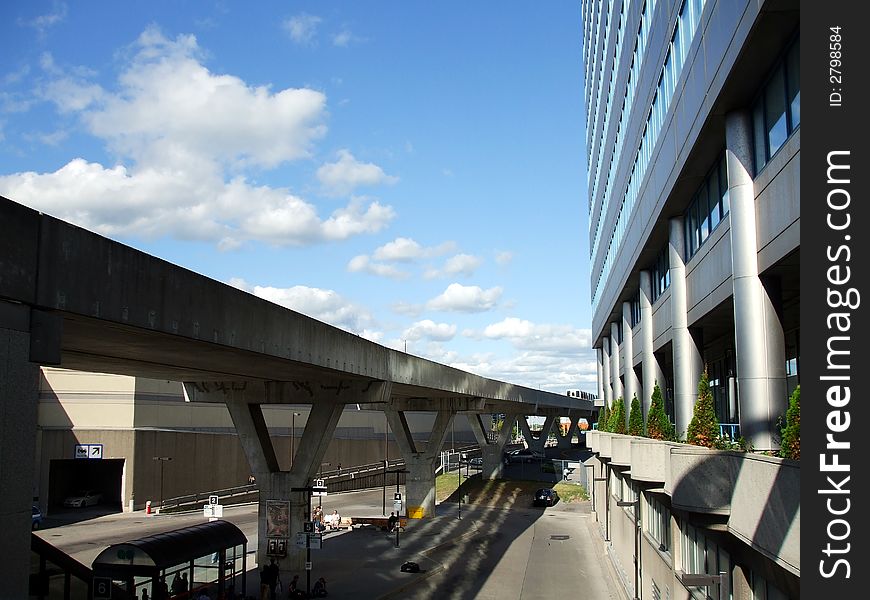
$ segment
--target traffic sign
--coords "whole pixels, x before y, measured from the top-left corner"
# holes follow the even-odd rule
[[[306,548],[307,544],[308,534],[304,532],[297,532],[295,539],[295,545],[299,548]]]
[[[312,562],[308,561],[306,562],[305,563],[305,570],[307,571],[311,571],[312,569]]]
[[[223,505],[217,504],[208,504],[203,506],[203,516],[210,519],[223,517]]]
[[[318,550],[322,549],[322,533],[308,533],[309,543],[308,547],[313,550]]]
[[[93,577],[93,596],[94,600],[111,600],[112,584],[111,578],[101,577]]]
[[[77,459],[101,459],[103,456],[103,444],[75,444],[74,457]]]
[[[305,521],[303,524],[303,531],[306,533],[310,533],[314,532],[314,523],[311,521]]]
[[[402,499],[402,497],[401,493],[394,493],[394,501],[399,501],[399,503]]]
[[[218,505],[219,503],[219,496],[217,495],[210,495],[209,498],[209,504],[212,505]]]

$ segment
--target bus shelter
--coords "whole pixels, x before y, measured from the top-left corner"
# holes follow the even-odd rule
[[[117,600],[141,600],[143,590],[148,592],[144,597],[150,600],[180,600],[198,597],[203,590],[212,598],[234,598],[235,594],[246,589],[246,556],[247,538],[237,526],[227,521],[217,520],[113,545],[101,552],[93,561],[93,597]]]

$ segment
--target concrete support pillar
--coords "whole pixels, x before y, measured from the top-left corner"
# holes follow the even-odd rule
[[[435,515],[435,469],[440,451],[455,415],[455,411],[441,410],[437,411],[433,429],[425,446],[418,448],[410,433],[404,413],[388,406],[385,411],[391,429],[409,472],[406,478],[406,488],[407,514],[409,518],[427,518]]]
[[[611,345],[611,364],[612,396],[614,401],[620,397],[624,398],[623,386],[620,377],[621,364],[620,357],[620,349],[618,324],[614,322],[610,324],[611,335],[610,333]]]
[[[568,415],[569,421],[569,427],[568,427],[565,435],[562,435],[560,426],[559,430],[557,434],[557,447],[561,449],[571,449],[571,439],[577,430],[578,426],[579,417],[572,413]],[[560,420],[560,425],[561,425],[561,418]]]
[[[732,252],[732,273],[739,411],[741,434],[758,450],[776,449],[777,418],[785,413],[787,406],[787,392],[785,372],[785,342],[781,324],[775,305],[759,277],[757,257],[758,250],[752,154],[752,130],[750,114],[746,111],[735,111],[726,115],[726,158],[730,207],[730,233]]]
[[[605,400],[604,389],[603,357],[603,349],[599,347],[595,349],[597,364],[597,395],[598,399]]]
[[[631,325],[631,302],[623,302],[622,312],[623,350],[623,359],[624,379],[625,383],[624,388],[626,407],[626,419],[628,419],[631,404],[633,397],[639,395],[639,384],[633,367],[634,347],[633,333]]]
[[[697,387],[703,367],[701,354],[688,327],[687,288],[685,270],[685,246],[683,220],[680,216],[669,220],[669,261],[672,319],[672,341],[674,372],[674,396],[676,431],[679,438],[684,437],[693,414],[695,402],[697,398]]]
[[[381,402],[390,395],[391,384],[380,382],[362,387],[358,384],[342,382],[329,386],[308,382],[300,383],[243,381],[193,384],[200,399],[214,401],[218,399],[225,402],[259,488],[257,563],[263,565],[269,562],[267,551],[269,538],[285,538],[287,555],[277,560],[282,581],[289,581],[293,574],[304,573],[306,550],[296,547],[293,539],[296,533],[303,531],[303,522],[310,520],[308,492],[297,489],[311,487],[346,403]],[[268,403],[310,403],[311,410],[290,471],[281,471],[262,411],[262,405]]]
[[[0,564],[0,578],[3,582],[3,596],[11,598],[28,598],[31,529],[27,524],[31,509],[34,486],[39,365],[30,361],[31,340],[27,307],[0,302],[0,452],[3,462],[0,473],[0,531],[3,531],[4,557]]]
[[[645,423],[648,414],[655,385],[657,381],[662,385],[663,381],[659,379],[657,362],[653,350],[654,333],[653,328],[653,315],[651,299],[651,273],[647,270],[641,270],[640,275],[639,295],[640,301],[641,319],[642,369],[642,384],[643,388],[641,401]]]
[[[614,400],[610,374],[610,367],[611,363],[610,356],[610,339],[606,335],[602,340],[602,351],[603,391],[603,398],[605,402],[605,406],[609,409],[612,405],[613,400]]]
[[[482,463],[481,478],[489,480],[501,478],[503,471],[503,455],[504,449],[511,435],[511,431],[516,420],[516,414],[506,414],[502,427],[495,441],[490,443],[486,430],[481,420],[481,414],[468,414],[468,420],[482,453]]]

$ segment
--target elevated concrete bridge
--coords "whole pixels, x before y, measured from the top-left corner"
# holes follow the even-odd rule
[[[197,401],[226,402],[261,491],[259,556],[266,558],[266,501],[288,501],[291,536],[307,518],[304,495],[290,490],[311,484],[345,404],[359,404],[384,410],[410,471],[406,491],[410,514],[426,517],[434,511],[434,463],[455,413],[505,413],[508,425],[519,416],[544,413],[551,425],[556,415],[572,417],[572,431],[580,417],[591,417],[597,411],[592,402],[489,379],[385,347],[99,235],[0,197],[0,394],[3,417],[0,421],[0,446],[2,450],[0,528],[10,533],[11,557],[0,568],[0,576],[24,597],[30,545],[26,519],[33,486],[38,370],[41,365],[180,381]],[[312,404],[311,415],[290,471],[280,471],[260,407],[269,403]],[[485,477],[499,476],[501,452],[511,427],[503,427],[501,439],[492,443],[479,417],[468,418],[483,449]],[[433,411],[437,415],[428,444],[415,443],[408,431],[404,411]],[[292,552],[281,563],[281,570],[300,570],[304,555]]]

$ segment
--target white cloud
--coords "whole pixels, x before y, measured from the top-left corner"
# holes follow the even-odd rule
[[[427,302],[425,307],[431,310],[472,313],[488,311],[494,308],[502,294],[502,287],[496,287],[484,290],[478,286],[466,286],[456,283],[451,283],[443,293]]]
[[[372,262],[368,256],[364,255],[359,255],[348,261],[347,270],[351,272],[364,272],[378,276],[386,277],[396,279],[402,279],[407,278],[409,274],[396,268],[395,266]]]
[[[479,268],[483,261],[478,257],[466,254],[458,254],[448,259],[445,263],[444,267],[440,269],[430,269],[423,275],[428,279],[444,276],[452,277],[458,275],[471,276]]]
[[[396,302],[391,307],[392,311],[397,314],[413,317],[419,316],[423,311],[425,307],[423,305],[404,302]]]
[[[350,193],[356,188],[362,186],[372,186],[384,184],[391,185],[398,181],[397,177],[387,175],[380,167],[372,163],[365,163],[358,161],[346,148],[338,151],[338,160],[333,163],[326,163],[317,170],[317,176],[327,192],[334,195],[344,195]]]
[[[19,20],[19,23],[34,28],[40,37],[44,36],[48,29],[61,22],[66,18],[68,12],[68,8],[66,4],[61,2],[54,2],[52,11],[46,14],[38,16],[31,20],[26,22]]]
[[[360,335],[369,339],[381,338],[382,334],[371,329],[374,322],[372,315],[365,309],[347,300],[334,291],[304,286],[294,286],[289,288],[249,285],[244,279],[234,278],[227,283],[237,288],[274,303],[332,325]]]
[[[402,338],[408,340],[417,341],[423,339],[429,339],[439,341],[449,341],[455,336],[457,328],[455,324],[437,323],[427,319],[413,323],[409,328],[404,331]]]
[[[510,341],[517,349],[544,352],[576,352],[591,351],[591,332],[587,329],[579,329],[569,325],[536,324],[526,320],[510,317],[499,322],[491,324],[484,328],[482,336],[489,339],[505,339]]]
[[[495,259],[497,264],[501,266],[504,266],[508,264],[512,261],[514,256],[512,252],[508,251],[502,251],[498,252]]]
[[[200,52],[193,35],[168,40],[154,26],[143,32],[133,47],[134,53],[120,75],[115,91],[88,82],[86,70],[76,69],[69,76],[56,67],[50,55],[43,57],[51,79],[42,92],[62,110],[77,114],[87,128],[121,158],[111,168],[78,157],[51,173],[22,172],[0,177],[0,193],[22,203],[108,236],[165,236],[214,242],[222,249],[232,249],[251,239],[278,245],[297,245],[330,241],[380,231],[396,216],[392,207],[358,197],[324,217],[319,216],[315,206],[284,188],[255,185],[243,173],[249,167],[265,168],[308,156],[313,142],[324,134],[325,96],[314,90],[289,88],[275,92],[266,87],[251,87],[236,76],[213,74],[198,59]]]
[[[354,39],[352,34],[348,31],[344,30],[333,36],[332,40],[334,45],[340,47],[347,47],[352,40]]]
[[[403,262],[411,262],[422,259],[443,254],[450,251],[455,247],[455,243],[449,241],[433,247],[424,247],[414,240],[410,238],[400,237],[378,248],[374,251],[373,255],[376,260]]]
[[[284,30],[288,32],[292,40],[297,43],[305,45],[313,43],[317,28],[323,19],[316,16],[303,13],[292,17],[283,21],[282,26]]]

